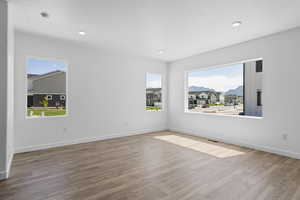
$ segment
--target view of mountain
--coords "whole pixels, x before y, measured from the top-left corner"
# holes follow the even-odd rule
[[[206,91],[217,92],[213,89],[207,88],[205,87],[203,87],[199,86],[201,87],[197,86],[192,86],[190,87],[189,88],[190,93],[191,92]]]
[[[243,86],[240,86],[234,89],[231,89],[225,92],[225,95],[232,95],[243,96]],[[206,91],[217,92],[213,89],[200,86],[191,86],[190,88],[189,86],[189,91],[191,92],[195,92]]]
[[[232,95],[243,96],[243,86],[240,86],[235,89],[227,90],[229,91],[225,92],[225,95]]]

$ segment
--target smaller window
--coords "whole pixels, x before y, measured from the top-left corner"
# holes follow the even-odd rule
[[[67,92],[66,83],[67,75],[68,71],[67,66],[64,62],[58,61],[45,60],[36,58],[29,58],[26,63],[27,87],[27,110],[26,114],[29,118],[33,117],[56,116],[66,116],[67,110],[66,106],[67,104]],[[66,100],[61,100],[63,98]],[[65,96],[65,98],[61,96]],[[52,108],[56,107],[56,109]]]
[[[147,73],[146,76],[146,110],[154,111],[161,110],[162,110],[162,78],[161,74],[157,74]]]
[[[259,89],[257,92],[257,106],[262,106],[261,98],[262,94],[262,93]]]
[[[65,95],[60,95],[60,100],[65,100],[66,99]]]
[[[262,60],[258,60],[257,62],[256,60],[256,72],[262,72],[263,70],[263,61]]]
[[[48,95],[46,96],[47,100],[52,100],[53,99],[52,95]]]

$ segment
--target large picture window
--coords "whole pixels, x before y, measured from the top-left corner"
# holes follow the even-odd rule
[[[162,110],[162,79],[161,74],[146,73],[146,110],[153,110],[155,111]]]
[[[191,71],[187,73],[187,96],[186,103],[188,112],[203,113],[209,113],[221,115],[240,115],[262,117],[262,80],[263,64],[262,60],[254,60],[256,61],[251,61],[219,67],[214,67],[202,70]]]
[[[27,117],[59,116],[63,116],[66,115],[67,109],[67,89],[66,85],[67,81],[67,66],[64,62],[47,60],[34,58],[27,59]]]

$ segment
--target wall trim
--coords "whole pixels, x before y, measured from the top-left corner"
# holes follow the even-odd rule
[[[9,157],[7,165],[6,178],[9,178],[10,172],[12,165],[14,154],[14,152],[12,152]]]
[[[125,133],[119,133],[107,135],[99,136],[100,137],[84,138],[72,140],[46,144],[40,145],[29,146],[18,148],[15,149],[15,153],[22,153],[34,151],[47,149],[52,148],[59,147],[76,144],[92,142],[97,141],[107,140],[109,139],[120,138],[128,136],[139,135],[154,132],[163,131],[168,130],[165,128],[157,128],[153,129],[146,129],[129,131]]]
[[[8,161],[6,168],[6,171],[1,171],[0,174],[0,180],[4,180],[9,178],[10,171],[13,159],[14,154],[12,153],[9,158]]]
[[[0,174],[0,180],[4,180],[7,179],[8,175],[7,177],[7,172],[5,171],[1,171]]]
[[[203,131],[197,131],[188,129],[178,128],[169,128],[170,131],[177,132],[185,134],[194,136],[201,137],[214,140],[225,143],[230,144],[236,145],[253,149],[257,150],[271,153],[276,154],[283,156],[292,157],[290,158],[300,159],[300,153],[288,151],[271,147],[267,146],[254,145],[240,141],[232,139],[226,139],[218,137],[216,137],[203,133]]]

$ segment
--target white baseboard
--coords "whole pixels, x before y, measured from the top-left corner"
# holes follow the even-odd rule
[[[231,144],[249,148],[267,152],[276,154],[293,158],[298,159],[300,159],[300,153],[293,152],[284,150],[278,149],[272,147],[255,145],[231,139],[227,139],[215,137],[204,133],[200,131],[197,131],[179,128],[169,128],[170,131],[172,131],[190,135],[206,138],[229,144]]]
[[[38,145],[32,146],[28,146],[15,149],[15,153],[21,153],[34,151],[39,150],[47,149],[51,148],[64,146],[68,145],[84,143],[96,141],[105,140],[110,139],[123,137],[136,135],[154,132],[167,130],[165,129],[167,128],[160,128],[156,129],[147,129],[130,131],[125,133],[121,133],[99,136],[100,137],[87,138],[83,138],[74,140],[58,142],[49,144]]]
[[[12,153],[9,158],[8,161],[6,168],[6,171],[1,171],[0,174],[0,180],[4,180],[9,178],[10,171],[13,159],[14,154]]]
[[[6,171],[1,171],[0,174],[0,180],[4,180],[7,179],[8,176]]]
[[[8,160],[7,167],[6,178],[8,178],[10,174],[11,167],[14,155],[14,153],[11,153],[11,154]]]

